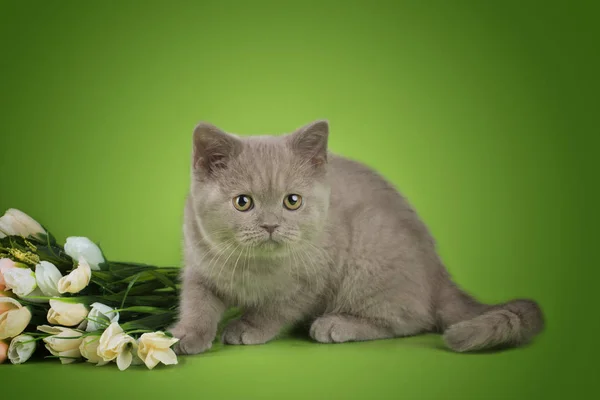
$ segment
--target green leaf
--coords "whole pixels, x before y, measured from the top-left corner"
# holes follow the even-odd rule
[[[117,311],[122,312],[133,312],[151,314],[162,314],[160,313],[170,312],[169,310],[165,310],[164,308],[149,306],[131,306],[133,307],[129,307],[117,310]]]
[[[124,295],[122,300],[120,308],[123,308],[125,304],[125,302],[129,293],[129,292],[137,280],[141,275],[141,273],[140,273],[133,277],[135,278],[130,282]]]
[[[176,284],[166,276],[163,274],[157,271],[150,271],[152,275],[153,275],[161,282],[165,285],[169,287],[176,288]]]

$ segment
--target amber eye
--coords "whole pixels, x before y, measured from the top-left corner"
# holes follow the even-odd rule
[[[284,200],[284,206],[289,210],[296,210],[301,207],[302,202],[302,198],[300,195],[296,194],[289,194]]]
[[[241,212],[247,211],[251,209],[253,205],[253,202],[251,197],[246,195],[239,195],[233,199],[233,203],[235,208],[239,211],[243,211]]]

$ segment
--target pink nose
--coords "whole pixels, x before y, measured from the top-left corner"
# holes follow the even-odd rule
[[[260,225],[260,227],[266,230],[271,234],[272,234],[279,225],[277,224],[262,224],[264,225]]]

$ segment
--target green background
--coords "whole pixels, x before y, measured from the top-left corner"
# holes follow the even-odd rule
[[[438,241],[440,252],[456,281],[484,301],[497,302],[524,295],[539,300],[547,316],[547,330],[529,347],[492,354],[459,355],[444,350],[441,339],[434,335],[357,344],[318,345],[303,337],[286,338],[258,347],[217,347],[208,354],[181,359],[180,366],[149,371],[140,368],[121,373],[115,367],[61,366],[56,362],[0,367],[2,398],[154,398],[242,399],[287,398],[427,399],[438,398],[543,398],[568,394],[583,397],[592,382],[598,308],[593,308],[597,261],[591,250],[595,248],[597,125],[597,15],[591,4],[570,2],[555,6],[546,3],[463,1],[392,2],[130,1],[70,2],[0,1],[0,210],[15,206],[42,222],[61,240],[70,235],[84,235],[100,242],[108,258],[164,265],[180,264],[181,218],[187,188],[191,134],[198,120],[207,120],[228,131],[243,134],[284,133],[315,119],[326,118],[331,122],[331,150],[369,164],[395,183],[416,207]]]

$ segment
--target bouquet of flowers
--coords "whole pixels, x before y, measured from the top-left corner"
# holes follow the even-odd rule
[[[9,360],[14,364],[24,363],[38,350],[47,350],[46,358],[58,358],[64,365],[80,360],[102,366],[114,361],[120,370],[125,370],[131,365],[144,364],[151,369],[160,363],[169,365],[177,364],[177,357],[171,347],[178,341],[165,331],[175,320],[177,303],[179,267],[160,267],[128,262],[107,261],[99,246],[86,237],[68,237],[64,245],[59,245],[50,232],[28,215],[16,209],[10,209],[0,219],[0,363]]]

